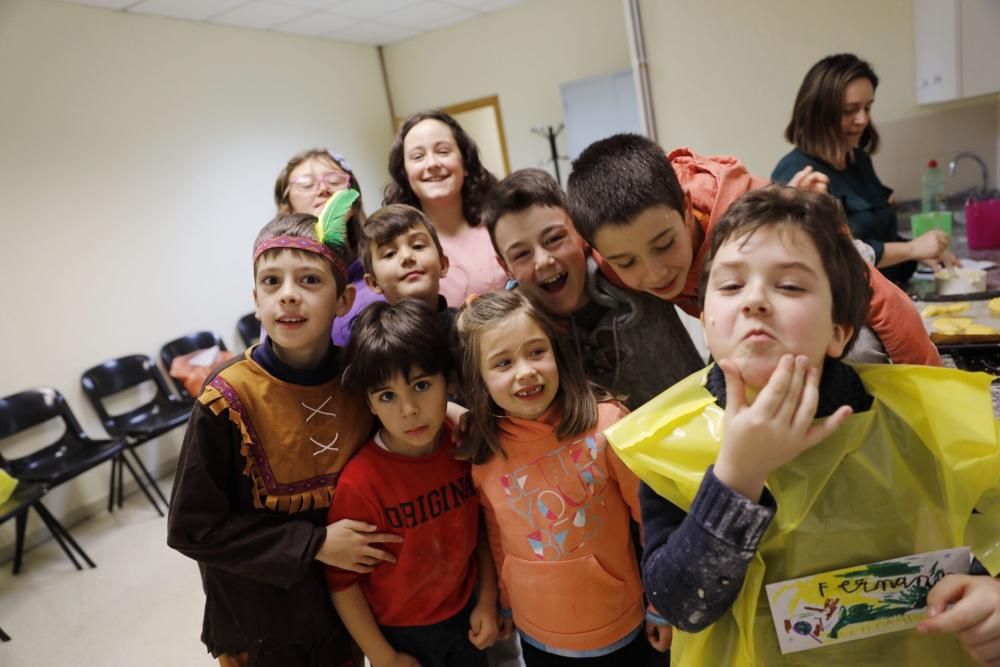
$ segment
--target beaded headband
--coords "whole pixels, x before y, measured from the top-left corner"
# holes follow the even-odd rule
[[[336,254],[349,255],[349,246],[347,235],[347,221],[351,214],[353,205],[360,195],[355,189],[337,191],[326,203],[314,227],[316,240],[306,237],[295,237],[284,235],[269,239],[258,246],[254,252],[253,259],[254,265],[263,252],[275,248],[291,248],[319,254],[331,262],[335,271],[346,279],[348,273],[345,262]]]
[[[326,245],[309,238],[282,235],[268,240],[260,244],[254,253],[253,261],[255,265],[259,256],[268,250],[276,248],[288,248],[306,251],[321,255],[333,265],[334,270],[346,278],[347,271],[343,261],[334,254]]]

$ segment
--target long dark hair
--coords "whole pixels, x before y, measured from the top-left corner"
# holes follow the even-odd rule
[[[816,157],[836,166],[842,164],[847,151],[841,128],[845,91],[849,83],[859,78],[869,79],[873,89],[877,89],[879,80],[869,63],[852,54],[845,53],[825,57],[810,68],[802,82],[796,97],[791,119],[785,131],[785,138],[807,154]],[[860,139],[859,148],[874,154],[879,147],[879,134],[870,120]]]
[[[456,120],[441,110],[428,110],[411,115],[401,126],[393,142],[389,155],[388,170],[392,180],[385,188],[384,193],[383,205],[394,204],[406,204],[421,210],[421,203],[411,187],[405,170],[403,144],[406,136],[413,127],[424,120],[436,120],[448,126],[451,130],[462,157],[463,163],[466,173],[461,190],[463,217],[472,228],[481,224],[481,211],[486,198],[497,181],[496,177],[482,164],[476,144]]]
[[[505,456],[500,440],[497,422],[505,414],[490,396],[480,369],[482,335],[510,318],[522,314],[532,319],[546,335],[552,347],[559,376],[559,388],[552,402],[560,408],[556,436],[561,439],[588,432],[596,427],[598,420],[598,403],[617,398],[587,380],[575,349],[560,332],[554,320],[529,297],[517,290],[489,292],[470,299],[459,312],[456,323],[461,363],[461,380],[470,413],[471,431],[460,448],[459,455],[475,464],[485,463],[495,455]]]

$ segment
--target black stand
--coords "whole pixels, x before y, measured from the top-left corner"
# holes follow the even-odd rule
[[[567,156],[559,156],[556,144],[556,137],[564,130],[564,124],[560,123],[557,127],[550,126],[537,126],[532,128],[531,131],[547,139],[550,150],[550,158],[545,162],[551,162],[557,183],[562,186],[559,164],[560,159],[567,160]]]

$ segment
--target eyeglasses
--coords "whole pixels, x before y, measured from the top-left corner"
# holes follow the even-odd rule
[[[347,173],[343,172],[332,172],[319,177],[318,179],[310,175],[302,175],[290,181],[289,188],[302,193],[313,193],[317,191],[321,183],[326,185],[335,190],[344,188],[349,185],[351,176]]]

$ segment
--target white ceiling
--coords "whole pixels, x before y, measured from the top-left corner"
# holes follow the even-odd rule
[[[523,3],[527,0],[61,0],[72,3],[139,14],[160,16],[192,21],[379,45],[391,43],[514,5]]]

